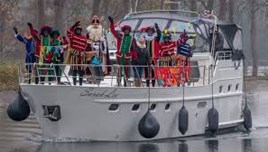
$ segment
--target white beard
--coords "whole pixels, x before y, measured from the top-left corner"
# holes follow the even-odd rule
[[[155,37],[155,35],[149,36],[147,33],[145,36],[145,40],[148,41],[153,41]]]
[[[99,24],[97,28],[92,27],[94,26],[92,25],[91,25],[86,28],[86,29],[89,34],[90,39],[93,41],[99,41],[100,39],[103,35],[103,27],[100,25]]]

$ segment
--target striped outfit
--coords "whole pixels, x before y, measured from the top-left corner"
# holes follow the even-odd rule
[[[161,66],[171,66],[173,65],[172,61],[173,63],[173,58],[175,55],[175,49],[177,45],[177,42],[173,41],[169,42],[164,42],[160,43],[160,47],[159,60]]]
[[[86,36],[81,35],[77,35],[74,33],[74,29],[71,28],[67,30],[67,36],[68,36],[70,40],[71,54],[70,64],[84,64],[86,63],[85,50],[87,46],[87,40]],[[72,66],[72,68],[78,69],[78,66]]]

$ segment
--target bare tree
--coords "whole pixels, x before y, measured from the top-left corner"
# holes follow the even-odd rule
[[[128,13],[130,10],[130,5],[131,7],[130,3],[131,5],[131,0],[122,0],[122,3],[123,5],[127,11]]]
[[[214,2],[216,1],[212,0],[207,0],[209,1],[203,0],[198,0],[203,6],[206,10],[213,10]]]
[[[160,10],[166,9],[164,7],[164,1],[166,0],[160,0]]]
[[[45,19],[44,6],[44,0],[36,0],[36,4],[37,16],[37,24],[40,28],[44,23]]]
[[[170,0],[171,2],[171,6],[170,4],[171,8],[170,6],[171,10],[178,10],[179,8],[178,4],[179,0]]]
[[[227,7],[227,0],[220,0],[219,3],[219,16],[218,16],[220,20],[225,20],[226,19]]]
[[[65,0],[54,0],[55,13],[54,24],[55,22],[55,27],[59,29],[61,32],[64,28],[63,13]]]
[[[189,2],[188,6],[191,11],[197,11],[197,4],[196,0],[189,0]]]
[[[230,22],[234,22],[234,10],[235,4],[235,0],[229,0],[229,20]]]
[[[250,49],[251,49],[253,65],[252,76],[257,76],[258,74],[258,54],[256,48],[256,20],[255,22],[256,16],[255,17],[256,11],[256,0],[251,0],[251,4],[250,17],[251,24],[250,25],[250,43],[251,41]]]
[[[99,14],[99,10],[101,2],[101,0],[94,0],[93,2],[93,6],[92,15]]]
[[[15,23],[16,7],[17,1],[15,0],[11,0],[7,1],[0,1],[0,7],[1,5],[0,12],[0,34],[1,32],[0,41],[0,53],[6,51],[8,47],[12,47],[11,42],[13,41],[9,41],[13,38],[12,35],[11,33],[10,35],[12,25]],[[5,57],[4,54],[2,54],[0,55],[4,58]]]

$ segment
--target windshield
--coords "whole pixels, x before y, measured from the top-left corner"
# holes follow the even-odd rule
[[[142,18],[140,19],[133,19],[123,20],[116,28],[117,32],[118,31],[122,30],[119,28],[125,25],[130,25],[135,32],[135,39],[138,40],[141,36],[145,34],[146,33],[140,33],[140,29],[145,27],[152,26],[156,23],[159,25],[161,31],[162,31],[167,28],[170,33],[171,33],[173,42],[174,41],[178,41],[180,37],[180,34],[185,30],[188,35],[188,36],[193,37],[187,41],[192,47],[193,51],[196,52],[208,52],[210,48],[209,37],[210,36],[208,31],[209,31],[210,26],[208,24],[204,24],[204,21],[201,25],[200,22],[198,25],[191,22],[187,22],[183,21],[166,19],[156,18]],[[116,40],[112,34],[111,32],[107,32],[107,40],[108,38],[109,49],[116,49]],[[223,44],[226,48],[226,44],[225,40]]]
[[[109,49],[114,50],[116,49],[116,43],[117,43],[116,39],[111,32],[107,31],[106,34],[107,39],[108,43],[108,45]]]

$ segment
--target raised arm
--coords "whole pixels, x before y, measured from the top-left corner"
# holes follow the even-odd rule
[[[72,38],[74,34],[74,31],[75,27],[79,26],[80,25],[80,21],[77,21],[72,27],[67,30],[67,36],[70,38]]]
[[[34,29],[32,24],[30,23],[28,23],[28,24],[31,34],[35,40],[40,40],[40,37],[39,37]]]
[[[160,31],[159,27],[157,23],[155,23],[155,27],[157,35],[156,37],[156,41],[159,42],[161,38],[161,29]]]
[[[13,27],[13,28],[15,35],[15,36],[18,40],[19,41],[25,44],[26,42],[23,36],[19,34],[16,27]]]
[[[115,30],[113,18],[110,16],[108,18],[110,22],[110,29],[115,38],[121,38],[121,35]]]

